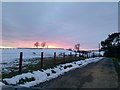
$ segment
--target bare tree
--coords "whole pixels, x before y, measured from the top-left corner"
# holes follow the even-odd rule
[[[80,49],[80,44],[76,44],[74,47],[74,50],[75,48],[78,52]]]
[[[46,46],[46,42],[42,42],[41,45],[41,47],[45,48],[44,47]]]
[[[33,44],[35,45],[33,46],[38,48],[40,46],[39,43],[40,42],[36,42]]]

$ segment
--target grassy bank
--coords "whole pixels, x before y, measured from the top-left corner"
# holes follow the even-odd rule
[[[23,67],[21,68],[23,68],[21,73],[31,72],[37,70],[46,69],[54,67],[57,65],[71,62],[86,59],[83,57],[71,57],[67,56],[66,58],[65,56],[65,60],[61,57],[58,58],[57,56],[56,60],[56,64],[54,63],[54,59],[52,58],[44,58],[43,65],[42,69],[40,66],[40,59],[37,59],[39,62],[35,64],[32,64],[32,62]],[[12,72],[8,73],[2,73],[2,79],[6,78],[10,78],[16,75],[19,75],[18,68],[19,67],[10,67],[14,70]]]
[[[119,81],[120,83],[120,59],[116,58],[113,58],[113,62],[118,75]]]

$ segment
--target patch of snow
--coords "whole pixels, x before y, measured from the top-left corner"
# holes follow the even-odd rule
[[[0,63],[0,64],[2,68],[2,72],[9,72],[10,67],[18,67],[19,63],[20,52],[23,52],[23,63],[22,61],[23,66],[24,66],[30,63],[35,64],[36,64],[40,61],[38,60],[34,60],[41,57],[41,52],[44,52],[44,57],[53,57],[55,51],[57,56],[58,57],[63,57],[63,55],[64,51],[67,56],[68,54],[69,56],[70,52],[73,54],[75,54],[75,52],[66,50],[62,49],[1,49],[0,50],[2,50],[1,55],[2,59]]]
[[[101,57],[97,57],[95,58],[91,58],[83,60],[71,62],[72,63],[61,64],[53,68],[47,69],[48,70],[43,70],[33,71],[31,74],[30,72],[15,76],[11,78],[6,78],[2,80],[5,81],[9,84],[12,84],[17,85],[21,79],[25,79],[24,80],[27,78],[34,78],[35,80],[28,82],[23,83],[25,84],[18,84],[21,86],[29,87],[34,86],[41,83],[42,82],[44,82],[50,80],[54,78],[57,78],[59,76],[64,74],[64,73],[76,68],[78,68],[82,66],[86,66],[88,64],[93,62],[97,62],[103,58]]]
[[[6,85],[4,83],[0,82],[0,86]]]
[[[75,53],[72,51],[65,50],[63,49],[2,49],[2,63],[6,63],[16,61],[14,60],[19,59],[20,52],[23,52],[23,59],[35,58],[39,58],[41,54],[41,52],[44,52],[44,57],[53,57],[54,54],[52,53],[56,52],[57,56],[63,55],[61,54],[65,52],[67,56],[69,53],[70,55],[70,52],[73,54]]]

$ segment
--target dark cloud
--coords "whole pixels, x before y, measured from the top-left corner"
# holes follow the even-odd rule
[[[105,39],[107,36],[109,34],[117,31],[117,24],[118,16],[117,3],[91,3],[93,2],[87,3],[54,3],[41,3],[43,2],[37,3],[14,3],[10,2],[12,3],[3,3],[3,17],[2,15],[3,23],[3,39],[4,43],[10,42],[12,41],[16,41],[16,44],[18,40],[25,41],[40,41],[53,42],[61,44],[66,44],[72,47],[75,43],[81,43],[82,47],[85,48],[97,48],[100,41]],[[4,40],[8,40],[7,42]]]

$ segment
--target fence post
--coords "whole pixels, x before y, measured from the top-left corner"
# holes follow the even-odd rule
[[[72,62],[72,53],[70,51],[70,59]]]
[[[77,57],[77,53],[75,53],[75,59]]]
[[[22,69],[22,62],[23,52],[20,52],[20,56],[19,63],[19,75],[21,73]]]
[[[41,52],[41,60],[40,65],[42,69],[43,66],[43,52]]]
[[[88,51],[87,53],[87,59],[88,57]]]
[[[79,59],[81,55],[79,52]]]
[[[65,63],[65,51],[63,54],[63,59]]]
[[[54,66],[56,63],[56,52],[54,52]]]

